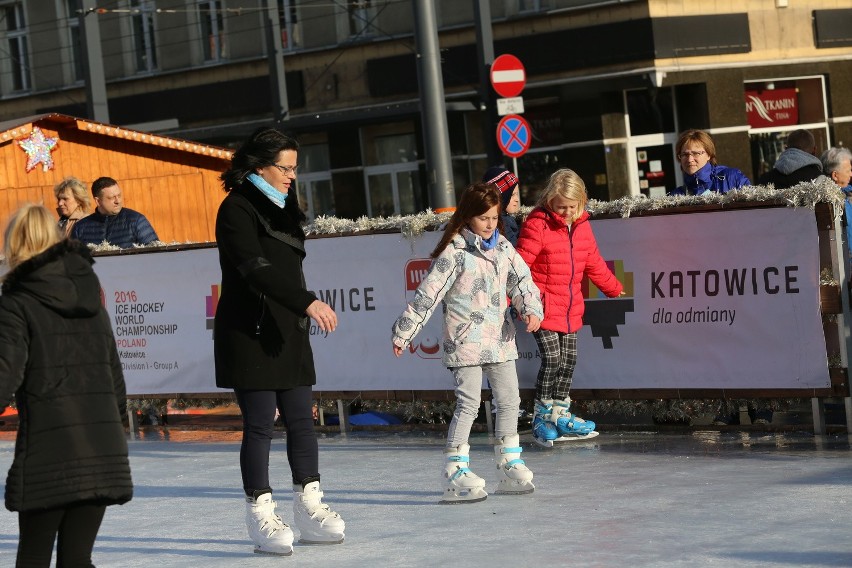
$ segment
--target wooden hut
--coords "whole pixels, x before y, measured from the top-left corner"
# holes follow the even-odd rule
[[[60,114],[51,113],[0,123],[0,224],[4,224],[11,212],[25,202],[41,202],[52,210],[56,204],[53,187],[65,177],[76,176],[88,186],[98,177],[107,176],[117,180],[123,192],[125,206],[143,213],[152,224],[161,240],[167,243],[206,242],[215,240],[215,219],[218,206],[225,195],[218,177],[230,164],[231,150],[124,128]]]

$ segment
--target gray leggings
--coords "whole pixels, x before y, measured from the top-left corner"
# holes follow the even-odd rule
[[[488,377],[496,410],[495,435],[499,438],[517,433],[518,413],[520,405],[520,399],[515,360],[499,363],[485,364],[478,366],[471,366],[450,368],[456,383],[456,407],[448,432],[447,447],[455,447],[468,442],[470,431],[479,411],[481,396],[483,373]]]

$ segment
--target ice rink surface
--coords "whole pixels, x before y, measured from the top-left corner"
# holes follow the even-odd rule
[[[135,488],[134,500],[123,506],[109,507],[92,557],[97,567],[265,567],[269,566],[354,567],[670,567],[852,567],[852,446],[848,436],[814,436],[806,433],[698,432],[673,434],[604,432],[596,439],[552,450],[538,449],[523,435],[524,457],[535,474],[536,493],[524,496],[491,496],[482,503],[452,506],[438,505],[444,436],[437,433],[355,433],[320,436],[320,462],[325,499],[348,523],[344,545],[297,545],[291,557],[256,556],[246,535],[238,459],[239,433],[159,429],[129,443]],[[293,516],[284,440],[273,442],[271,473],[279,513],[288,524]],[[472,436],[471,467],[494,488],[498,477],[488,435]],[[0,512],[0,567],[13,566],[17,543],[17,514]],[[0,441],[0,469],[6,476],[14,444],[7,434]]]

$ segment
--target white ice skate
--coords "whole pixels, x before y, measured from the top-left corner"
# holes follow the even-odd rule
[[[498,439],[494,449],[497,462],[497,468],[501,473],[501,479],[495,492],[497,494],[530,494],[536,489],[532,482],[533,472],[527,468],[524,462],[520,457],[522,450],[519,443],[519,436],[515,434]]]
[[[469,444],[462,444],[457,447],[444,448],[444,453],[447,460],[444,473],[444,493],[440,503],[447,504],[473,503],[485,500],[488,495],[484,490],[485,481],[470,470],[467,466],[469,462]]]
[[[327,504],[322,503],[323,492],[321,491],[319,481],[314,481],[305,485],[304,489],[299,485],[294,485],[294,526],[299,530],[299,542],[307,544],[341,544],[344,540],[345,523],[338,513],[331,510]]]
[[[254,553],[282,556],[292,555],[294,535],[292,531],[275,512],[276,503],[272,499],[271,493],[266,493],[255,498],[246,496],[246,524],[249,537],[254,542]]]

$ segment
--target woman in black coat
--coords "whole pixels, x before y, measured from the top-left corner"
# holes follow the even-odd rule
[[[338,321],[333,309],[307,290],[302,268],[305,235],[300,225],[304,220],[294,192],[298,150],[298,142],[269,127],[255,131],[234,154],[231,168],[220,176],[227,194],[219,209],[215,228],[222,274],[221,294],[215,316],[214,349],[217,387],[233,388],[244,419],[240,463],[246,499],[246,524],[257,553],[288,555],[292,552],[293,531],[276,514],[269,477],[269,457],[276,407],[279,411],[287,432],[287,451],[294,491],[294,521],[302,542],[333,543],[343,542],[345,525],[340,516],[323,503],[318,466],[318,446],[313,423],[312,386],[316,381],[309,331],[311,318],[322,331],[334,331]]]
[[[13,216],[6,231],[4,251],[10,272],[5,276],[0,297],[0,408],[6,408],[14,394],[19,415],[15,455],[6,481],[5,503],[8,510],[18,512],[20,531],[17,566],[49,566],[56,536],[59,566],[90,566],[93,546],[107,505],[126,503],[133,495],[125,432],[122,421],[126,416],[125,384],[109,318],[101,302],[99,282],[94,272],[88,248],[76,241],[61,240],[54,218],[42,205],[25,205]]]

